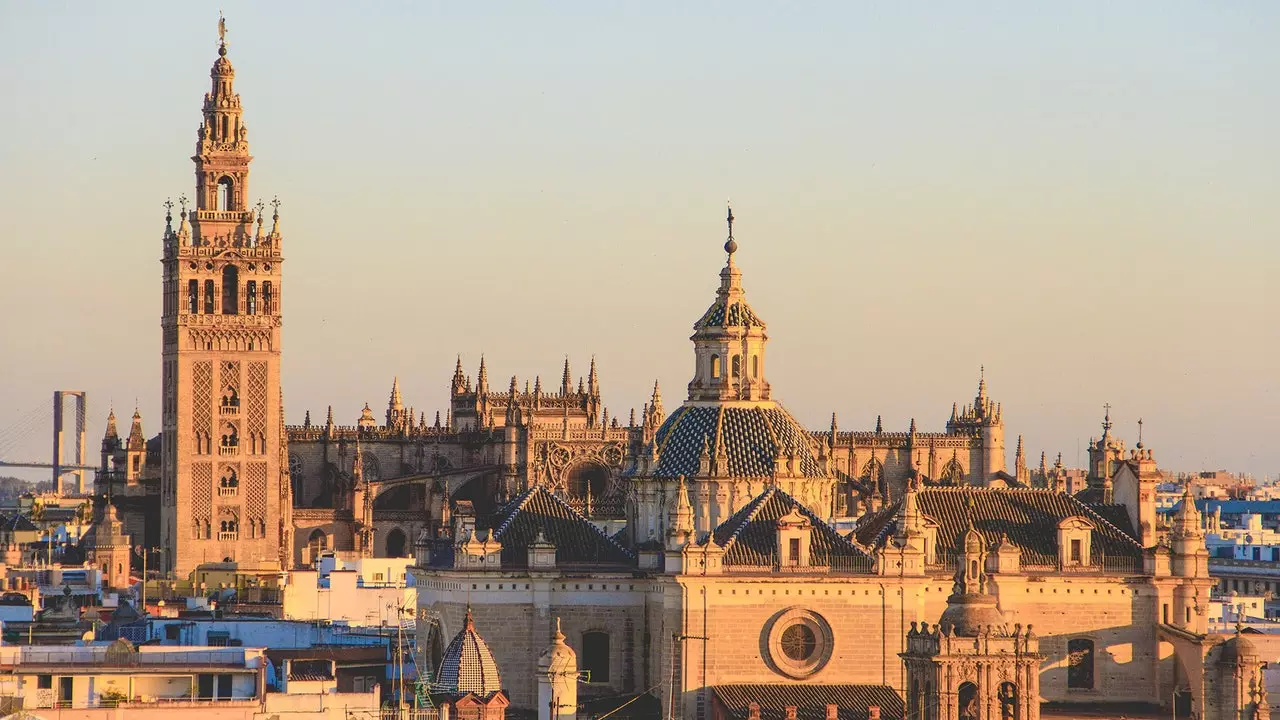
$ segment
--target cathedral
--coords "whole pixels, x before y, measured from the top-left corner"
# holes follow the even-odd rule
[[[484,357],[470,376],[459,358],[449,382],[450,406],[431,415],[406,404],[395,379],[380,418],[367,403],[353,421],[339,422],[330,407],[321,421],[286,427],[281,389],[283,240],[278,204],[249,203],[249,138],[225,41],[212,67],[196,141],[194,202],[166,215],[162,243],[162,433],[147,441],[137,412],[126,440],[109,417],[96,489],[116,508],[103,514],[103,553],[127,533],[164,549],[166,567],[183,576],[205,561],[287,569],[308,565],[323,552],[349,557],[413,556],[421,666],[443,668],[446,638],[469,637],[476,625],[503,630],[488,651],[506,682],[501,702],[527,711],[539,704],[538,653],[551,646],[576,657],[581,697],[648,696],[672,718],[760,717],[760,702],[783,695],[833,714],[844,698],[862,698],[860,716],[942,720],[1036,720],[1045,707],[1125,702],[1203,718],[1266,718],[1268,711],[1259,655],[1245,636],[1210,634],[1206,619],[1211,587],[1202,524],[1193,503],[1185,501],[1168,528],[1155,521],[1155,486],[1163,476],[1141,442],[1128,454],[1105,420],[1102,438],[1090,443],[1088,487],[1067,493],[1062,462],[1030,471],[1019,438],[1012,472],[1006,468],[1004,415],[980,376],[973,403],[953,404],[943,432],[866,430],[808,428],[787,411],[769,377],[769,327],[746,297],[732,210],[714,297],[691,327],[695,372],[676,403],[666,403],[658,383],[640,410],[610,414],[594,359],[577,382],[567,359],[557,384],[534,376],[491,379]]]

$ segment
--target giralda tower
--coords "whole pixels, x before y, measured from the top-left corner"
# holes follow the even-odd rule
[[[183,198],[176,231],[167,215],[163,251],[163,362],[162,539],[165,566],[184,576],[200,563],[233,560],[245,567],[287,563],[291,558],[291,515],[280,381],[283,258],[278,203],[272,202],[270,230],[264,227],[266,208],[261,201],[251,208],[248,193],[250,155],[240,98],[234,89],[234,70],[226,55],[225,26],[220,19],[218,56],[211,69],[212,89],[204,96],[203,113],[194,157],[196,185],[193,210]]]

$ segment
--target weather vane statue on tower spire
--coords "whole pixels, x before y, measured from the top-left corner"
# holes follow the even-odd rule
[[[227,33],[225,19],[221,10],[219,12],[218,30],[219,42],[219,48],[222,54],[225,54],[225,50],[227,45],[225,37]]]

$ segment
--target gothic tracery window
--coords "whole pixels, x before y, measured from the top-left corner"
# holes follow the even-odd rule
[[[787,628],[783,633],[781,639],[781,646],[784,653],[788,658],[797,662],[807,661],[813,654],[817,646],[817,639],[812,629],[803,623],[797,623]]]

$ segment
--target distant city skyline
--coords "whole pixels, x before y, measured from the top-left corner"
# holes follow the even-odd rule
[[[1275,32],[1280,11],[1267,4],[936,8],[927,13],[893,5],[811,6],[802,12],[759,4],[634,9],[574,3],[542,16],[516,5],[476,9],[388,4],[377,18],[342,4],[308,5],[306,16],[281,6],[224,5],[254,161],[251,197],[280,198],[285,244],[283,382],[288,423],[321,422],[330,404],[339,422],[352,425],[366,401],[380,418],[394,376],[417,411],[443,414],[456,355],[472,375],[484,353],[492,383],[558,380],[566,353],[579,376],[595,355],[608,411],[623,422],[660,380],[669,411],[681,402],[693,368],[689,329],[710,301],[722,260],[724,198],[733,197],[744,287],[769,327],[773,394],[810,428],[825,428],[836,411],[842,428],[943,428],[954,402],[971,402],[981,365],[992,397],[1004,404],[1009,465],[1020,433],[1032,468],[1043,451],[1078,466],[1109,402],[1116,433],[1132,447],[1139,417],[1161,468],[1277,474],[1280,394],[1273,365],[1280,341],[1267,279],[1280,260],[1274,199],[1280,189]],[[191,154],[215,49],[217,8],[158,5],[56,11],[42,5],[0,4],[0,58],[15,69],[2,83],[10,107],[0,120],[0,207],[10,233],[0,277],[6,344],[0,359],[0,433],[61,387],[89,392],[88,464],[94,464],[109,404],[125,427],[136,395],[148,437],[159,432],[161,202],[192,194]],[[48,430],[32,435],[12,460],[48,460]]]

